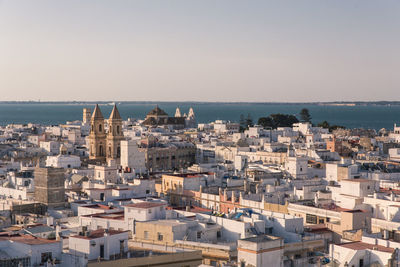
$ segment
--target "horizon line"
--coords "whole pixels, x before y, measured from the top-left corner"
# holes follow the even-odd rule
[[[369,103],[399,103],[400,105],[400,100],[363,100],[347,101],[349,100],[341,101],[305,101],[294,102],[288,101],[254,101],[187,101],[181,100],[177,101],[173,101],[159,100],[161,101],[153,100],[43,100],[45,101],[37,100],[2,100],[0,102],[1,104],[10,103],[35,103],[39,104],[54,103],[92,103],[109,104],[118,102],[119,103],[214,103],[241,104],[239,103],[248,104],[346,104]]]

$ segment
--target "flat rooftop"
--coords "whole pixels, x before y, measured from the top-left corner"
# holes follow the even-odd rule
[[[261,242],[265,242],[277,240],[283,238],[267,235],[258,235],[258,236],[246,238],[244,239],[239,239],[245,241],[258,243]]]
[[[140,203],[136,203],[124,205],[124,206],[129,207],[145,209],[157,207],[167,205],[166,203],[156,202],[138,202]]]
[[[74,238],[89,239],[94,239],[103,237],[106,232],[105,229],[99,229],[97,230],[89,231],[87,236],[85,235],[78,235],[70,236]],[[112,230],[108,230],[107,233],[109,235],[121,234],[122,233],[129,232],[127,231],[122,231]]]
[[[355,250],[367,250],[365,249],[381,251],[382,252],[393,253],[395,249],[393,248],[383,246],[379,245],[375,245],[367,243],[361,242],[352,242],[348,243],[338,244],[338,246],[339,246]]]

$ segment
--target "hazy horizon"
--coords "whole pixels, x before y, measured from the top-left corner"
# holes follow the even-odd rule
[[[320,1],[316,0],[292,1],[154,1],[102,1],[90,2],[74,0],[58,1],[0,0],[0,74],[1,101],[119,101],[218,102],[303,103],[351,101],[400,101],[400,76],[397,72],[400,68],[400,34],[400,1]]]

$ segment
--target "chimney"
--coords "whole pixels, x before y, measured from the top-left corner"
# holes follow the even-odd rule
[[[105,260],[109,260],[110,259],[109,246],[109,237],[108,232],[107,230],[109,229],[105,229],[104,236],[104,258]]]
[[[259,194],[260,192],[260,186],[258,183],[256,186],[256,194]]]
[[[59,241],[60,239],[61,228],[59,224],[57,224],[56,227],[56,240]]]

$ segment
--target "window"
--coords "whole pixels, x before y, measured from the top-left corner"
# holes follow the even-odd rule
[[[306,214],[306,223],[317,224],[317,216],[315,215],[310,214]]]
[[[102,125],[100,123],[99,128],[99,132],[103,131],[102,130]]]
[[[221,238],[222,234],[221,236],[221,231],[217,231],[217,238]]]
[[[144,231],[144,239],[149,239],[149,232],[148,231]]]
[[[41,253],[41,263],[46,263],[49,259],[51,262],[52,258],[52,253],[50,252],[43,252],[45,253]]]
[[[197,234],[197,239],[201,239],[201,231],[198,231]]]
[[[150,208],[148,212],[150,215],[152,212],[152,210]]]
[[[158,241],[163,241],[163,235],[161,233],[157,233],[158,238],[157,236]]]

